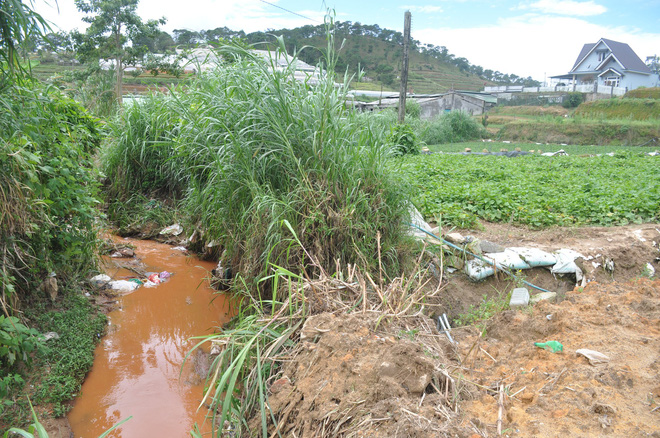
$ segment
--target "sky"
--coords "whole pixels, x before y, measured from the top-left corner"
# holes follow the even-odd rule
[[[252,32],[321,24],[327,7],[335,10],[337,20],[376,24],[383,28],[403,31],[404,11],[409,10],[412,15],[412,37],[424,44],[444,46],[457,57],[464,57],[474,64],[484,68],[525,77],[529,76],[542,82],[551,76],[567,73],[572,67],[583,45],[604,38],[629,44],[643,61],[650,55],[660,55],[660,0],[539,0],[535,1],[495,0],[491,1],[469,0],[266,0],[141,0],[137,11],[143,19],[167,18],[167,24],[161,28],[171,33],[173,29],[200,30],[226,26],[231,29]],[[74,0],[58,0],[56,9],[54,0],[33,0],[35,9],[51,22],[54,28],[68,31],[74,28],[84,29],[86,24],[79,19],[83,16],[76,10]]]

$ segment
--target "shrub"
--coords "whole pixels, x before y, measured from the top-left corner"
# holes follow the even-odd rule
[[[584,95],[579,92],[570,92],[563,100],[561,105],[565,108],[575,108],[579,106],[584,100]]]
[[[392,126],[388,138],[388,143],[392,146],[394,155],[419,154],[419,149],[418,142],[415,133],[410,125],[404,124],[397,124]]]
[[[62,96],[54,89],[33,85],[22,87],[7,86],[0,94],[0,102],[5,110],[0,117],[0,250],[3,256],[0,278],[2,298],[15,305],[21,295],[24,299],[52,271],[56,272],[60,281],[73,277],[77,273],[91,269],[95,265],[96,231],[95,227],[97,182],[92,157],[100,142],[101,134],[98,122],[89,116],[80,105]]]
[[[433,120],[420,124],[418,128],[420,140],[427,144],[437,144],[459,142],[480,138],[483,136],[485,131],[483,127],[467,113],[460,111],[453,111]]]

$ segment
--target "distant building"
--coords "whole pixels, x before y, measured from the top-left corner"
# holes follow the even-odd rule
[[[598,85],[623,88],[630,90],[640,87],[652,87],[660,85],[660,80],[637,55],[628,44],[602,38],[596,43],[590,43],[584,45],[572,69],[566,74],[551,77],[553,79],[570,81],[573,85],[581,85],[594,84],[597,89]]]
[[[407,100],[413,100],[420,104],[421,110],[420,118],[424,120],[432,119],[451,111],[462,111],[472,115],[481,115],[497,104],[497,98],[491,94],[468,91],[461,91],[456,90],[445,93],[439,94],[412,94],[407,96]],[[397,108],[399,103],[399,99],[397,95],[396,97],[386,97],[377,101],[366,103],[356,103],[356,108],[363,111],[373,111],[388,108]]]

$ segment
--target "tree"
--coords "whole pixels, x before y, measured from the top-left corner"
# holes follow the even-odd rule
[[[79,11],[87,14],[82,20],[90,24],[85,34],[78,34],[77,40],[78,44],[77,51],[84,61],[107,59],[113,59],[115,64],[116,80],[115,92],[118,103],[122,103],[122,89],[123,71],[126,66],[133,65],[144,56],[147,51],[147,47],[140,44],[134,44],[140,37],[156,35],[159,24],[165,24],[165,19],[144,21],[136,13],[139,0],[74,0]]]
[[[0,72],[4,76],[8,75],[13,76],[16,71],[24,71],[20,61],[20,49],[22,44],[33,37],[41,37],[45,31],[50,29],[45,20],[37,13],[31,9],[20,0],[0,0]]]

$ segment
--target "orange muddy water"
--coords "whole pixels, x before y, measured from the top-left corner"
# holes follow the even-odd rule
[[[163,437],[186,437],[196,422],[204,433],[210,431],[209,419],[205,421],[207,409],[196,410],[202,398],[204,377],[195,372],[192,354],[181,373],[181,367],[186,355],[197,342],[190,337],[208,334],[229,319],[229,303],[225,297],[216,295],[205,280],[214,264],[190,257],[168,245],[147,241],[130,240],[116,238],[117,243],[130,243],[136,246],[136,256],[140,258],[146,271],[160,272],[167,271],[173,273],[169,280],[152,288],[141,287],[131,293],[118,297],[118,309],[109,313],[108,333],[96,347],[94,364],[82,387],[81,395],[76,399],[68,418],[76,438],[95,438],[112,426],[130,416],[134,417],[114,431],[110,436],[126,438]],[[133,272],[108,264],[106,273],[114,279],[136,276]],[[129,263],[131,259],[117,259],[121,263]]]

